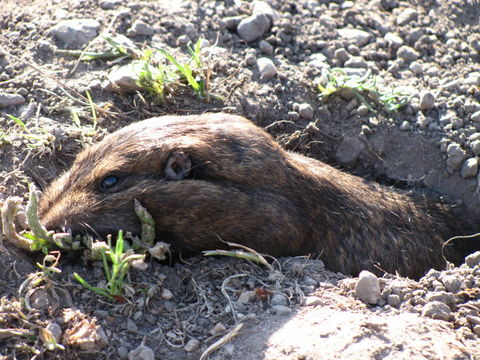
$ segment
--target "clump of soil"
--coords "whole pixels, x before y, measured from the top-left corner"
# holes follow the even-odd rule
[[[252,1],[216,1],[212,0],[163,2],[113,0],[25,1],[1,1],[0,78],[0,204],[10,195],[24,196],[31,180],[42,187],[68,167],[78,152],[107,133],[134,121],[156,115],[225,111],[244,115],[265,128],[287,149],[301,152],[373,180],[433,193],[464,205],[464,209],[478,215],[478,157],[480,153],[480,6],[473,0]],[[461,267],[429,272],[419,282],[387,275],[380,279],[376,303],[367,305],[357,299],[356,280],[327,271],[320,259],[290,258],[275,262],[275,273],[243,260],[195,257],[169,267],[152,261],[146,271],[132,270],[127,304],[111,303],[80,286],[71,275],[77,271],[92,284],[103,282],[104,276],[101,264],[82,263],[61,255],[61,273],[35,283],[39,255],[31,255],[7,246],[0,259],[0,296],[0,355],[6,358],[83,359],[115,358],[126,359],[142,342],[147,349],[142,353],[162,359],[198,359],[211,345],[242,323],[243,329],[208,354],[210,359],[387,358],[478,359],[480,328],[480,262],[475,254]],[[183,87],[161,104],[153,104],[144,93],[122,89],[114,93],[108,83],[111,72],[127,63],[101,59],[85,62],[57,50],[105,51],[108,47],[99,34],[125,34],[141,49],[154,44],[182,57],[188,43],[203,37],[204,54],[211,53],[211,91],[220,98],[207,103]],[[372,111],[355,97],[344,95],[321,98],[315,81],[324,82],[325,71],[337,66],[361,75],[369,68],[379,81],[394,88],[407,87],[414,96],[399,112],[387,112],[379,105]],[[86,93],[87,89],[97,107],[98,123],[94,126]],[[53,335],[66,349],[47,350]],[[21,119],[27,131],[8,115]]]

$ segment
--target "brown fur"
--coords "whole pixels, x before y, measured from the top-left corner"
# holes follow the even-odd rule
[[[136,123],[107,136],[104,140],[80,153],[70,170],[51,184],[41,199],[41,219],[48,228],[71,227],[74,233],[94,231],[101,235],[115,233],[120,229],[139,234],[140,224],[133,210],[133,202],[136,198],[148,209],[155,219],[158,240],[169,241],[176,252],[193,253],[226,246],[219,240],[236,242],[274,256],[298,255],[311,253],[320,254],[328,269],[354,275],[364,269],[373,270],[375,264],[389,272],[397,271],[406,276],[418,277],[427,269],[445,266],[440,250],[445,240],[464,231],[454,220],[446,206],[418,199],[340,171],[319,161],[285,151],[264,131],[242,117],[225,114],[206,114],[197,116],[172,116],[155,118]],[[175,153],[186,155],[191,161],[191,170],[188,177],[182,180],[169,180],[165,175],[166,162]],[[98,183],[110,174],[121,179],[114,189],[102,192]],[[448,246],[446,252],[450,259],[458,262],[463,254]]]

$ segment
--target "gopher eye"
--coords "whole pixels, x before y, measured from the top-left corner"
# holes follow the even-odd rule
[[[113,175],[108,175],[110,176],[106,176],[100,183],[100,186],[101,190],[106,190],[110,189],[115,186],[118,182],[119,181],[118,177]]]

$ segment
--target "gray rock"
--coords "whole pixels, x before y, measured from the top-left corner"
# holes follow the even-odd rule
[[[335,156],[336,161],[341,165],[347,167],[354,167],[359,157],[365,148],[365,143],[356,137],[345,137],[337,149]]]
[[[420,93],[420,101],[419,106],[420,110],[429,110],[433,108],[435,103],[435,97],[431,92],[427,91]]]
[[[365,105],[363,104],[359,106],[357,110],[357,114],[360,116],[366,116],[370,111],[368,107]]]
[[[261,78],[266,80],[271,79],[277,75],[277,71],[276,67],[271,59],[263,57],[257,59],[257,65],[261,74]]]
[[[451,293],[445,292],[447,291],[440,291],[438,292],[429,292],[426,296],[426,300],[429,302],[435,302],[433,301],[441,302],[449,306],[451,305],[455,305],[455,295]]]
[[[480,251],[478,251],[474,253],[469,255],[465,258],[465,263],[468,267],[473,268],[478,265],[480,264]]]
[[[366,69],[368,68],[368,64],[362,57],[358,56],[352,56],[354,57],[350,57],[344,64],[345,67],[352,68],[359,68]]]
[[[61,339],[62,334],[62,330],[61,326],[57,323],[55,322],[51,322],[53,323],[49,323],[46,327],[46,329],[50,331],[57,342],[59,342]]]
[[[435,301],[428,303],[424,308],[422,312],[422,316],[427,317],[434,319],[438,319],[446,321],[450,320],[452,317],[450,308],[445,304],[441,302]]]
[[[377,303],[381,296],[378,277],[372,273],[364,270],[359,274],[359,278],[355,287],[355,291],[359,299],[364,302],[370,304],[377,304]]]
[[[63,41],[67,45],[71,47],[80,47],[86,44],[96,37],[100,28],[100,24],[97,20],[91,19],[72,19],[70,20],[64,20],[51,28],[51,35],[57,39]]]
[[[18,94],[4,93],[0,93],[0,108],[3,107],[8,107],[22,104],[25,102],[25,98],[22,95]]]
[[[453,275],[445,275],[441,280],[444,286],[448,292],[452,293],[456,293],[460,291],[461,289],[462,283],[458,278],[457,276]]]
[[[403,45],[397,51],[397,57],[398,57],[408,62],[416,60],[419,56],[419,54],[416,50],[409,46]]]
[[[105,87],[105,90],[110,91],[123,91],[130,92],[142,89],[137,83],[138,79],[138,73],[143,65],[135,62],[120,67],[111,71],[108,77],[108,83]]]
[[[130,36],[150,36],[154,34],[154,30],[152,26],[140,20],[137,20],[132,24],[131,28],[127,31],[127,35]]]
[[[239,303],[246,304],[251,302],[255,299],[255,295],[256,296],[254,291],[243,291],[237,300]]]
[[[338,59],[342,64],[346,62],[349,58],[350,56],[348,52],[343,48],[340,48],[336,50],[334,55],[336,59]]]
[[[184,349],[186,352],[190,352],[194,351],[199,348],[201,342],[195,339],[190,339],[184,347]]]
[[[466,152],[462,149],[458,143],[450,143],[447,148],[447,168],[452,172],[458,170],[464,161],[466,156]]]
[[[314,113],[313,109],[311,105],[307,103],[303,103],[299,105],[299,107],[298,112],[300,117],[305,119],[309,120],[313,119],[314,115]]]
[[[283,294],[277,294],[273,295],[270,301],[272,305],[281,305],[285,306],[288,305],[288,301],[287,297]]]
[[[128,350],[127,348],[123,346],[119,346],[117,349],[117,354],[120,360],[124,360],[128,359]]]
[[[399,295],[395,294],[390,294],[387,298],[387,302],[390,306],[394,307],[398,307],[400,305],[401,301],[401,299]]]
[[[403,10],[398,16],[396,20],[397,25],[401,25],[399,26],[405,25],[412,21],[416,20],[418,17],[418,12],[414,9],[410,8],[406,8],[408,9]]]
[[[274,50],[273,46],[268,42],[264,40],[261,40],[259,43],[259,47],[262,52],[268,55],[272,55]]]
[[[291,313],[292,311],[292,309],[286,306],[282,305],[275,305],[271,307],[271,311],[275,314],[280,315],[287,315]]]
[[[262,13],[258,13],[248,17],[244,19],[238,24],[237,28],[237,32],[242,39],[248,42],[254,41],[260,39],[269,29],[271,25],[271,21],[270,17]]]
[[[304,298],[303,305],[308,306],[314,306],[323,305],[324,303],[324,302],[321,297],[315,296],[308,296]]]
[[[226,28],[230,30],[235,30],[239,24],[242,19],[242,17],[240,16],[233,16],[229,17],[226,17],[222,19],[223,23],[224,23]]]
[[[153,350],[149,347],[142,344],[135,349],[129,352],[128,357],[129,360],[154,360],[155,356]]]
[[[355,44],[360,47],[364,46],[365,45],[369,42],[371,36],[368,32],[361,30],[355,29],[346,28],[342,29],[338,29],[338,32],[341,37],[346,40]]]
[[[476,111],[478,112],[473,113],[470,118],[471,121],[476,122],[480,122],[480,111]]]
[[[277,13],[267,2],[259,0],[254,0],[251,5],[252,13],[254,15],[259,14],[263,14],[269,17],[270,20],[273,25],[273,22],[279,18],[279,16]]]
[[[398,48],[404,44],[404,42],[402,38],[396,34],[391,32],[389,32],[384,37],[390,47],[394,48]]]
[[[480,140],[476,140],[470,143],[470,147],[474,154],[476,156],[480,155]]]
[[[477,175],[478,171],[478,160],[475,158],[470,158],[466,160],[465,160],[461,168],[460,173],[460,174],[462,178],[471,178]]]
[[[415,61],[410,64],[409,69],[415,74],[419,75],[423,74],[423,65],[418,62]]]
[[[102,0],[99,2],[99,6],[103,9],[106,10],[113,9],[118,5],[122,3],[122,0]]]
[[[411,127],[410,123],[408,121],[404,120],[399,127],[400,130],[403,131],[408,131]]]

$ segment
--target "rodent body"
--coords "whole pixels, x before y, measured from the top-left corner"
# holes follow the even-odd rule
[[[154,217],[158,240],[170,242],[175,252],[191,254],[210,249],[225,248],[225,241],[235,242],[273,256],[319,254],[328,269],[354,275],[364,269],[375,270],[377,264],[379,269],[417,278],[430,268],[444,267],[441,248],[448,238],[466,231],[451,215],[447,206],[415,198],[343,172],[314,159],[285,151],[266,132],[242,117],[226,114],[205,114],[190,116],[167,116],[149,119],[130,125],[111,134],[102,141],[79,154],[70,170],[50,185],[40,201],[40,217],[47,228],[70,227],[74,233],[93,232],[103,236],[121,229],[139,234],[140,223],[133,209],[134,198],[139,200]],[[449,260],[459,262],[465,254],[448,245],[445,252]]]

